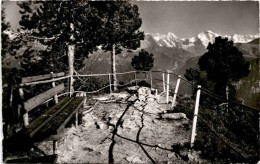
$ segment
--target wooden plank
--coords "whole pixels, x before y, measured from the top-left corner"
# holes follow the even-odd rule
[[[48,79],[60,77],[65,75],[65,74],[64,72],[60,72],[60,73],[49,74],[43,75],[34,76],[26,77],[22,78],[22,82],[20,83],[26,83],[36,81]]]
[[[44,102],[58,93],[64,90],[64,88],[65,88],[63,83],[59,85],[54,88],[52,88],[43,93],[40,94],[28,100],[24,103],[24,108],[28,113],[31,110]]]
[[[30,123],[24,130],[25,135],[26,134],[29,134],[43,122],[49,118],[49,116],[53,114],[60,108],[70,100],[70,98],[68,97],[66,97],[59,102],[59,103],[48,110],[43,114]]]
[[[65,104],[64,103],[62,107],[58,108],[57,107],[58,111],[57,109],[53,114],[49,115],[47,119],[42,122],[41,123],[40,125],[35,128],[35,129],[30,132],[30,136],[32,137],[43,127],[49,122],[57,115],[65,108],[68,106],[73,99],[73,98],[69,99]]]
[[[60,126],[57,130],[57,134],[59,134],[60,130],[61,132],[62,130],[69,121],[73,116],[74,114],[78,112],[79,108],[83,106],[84,100],[86,98],[81,99],[83,100],[79,100],[77,104],[78,104],[76,108],[74,106],[75,110],[73,110],[73,106],[72,105],[70,110],[69,108],[67,111],[64,112],[71,111],[72,108],[73,111],[66,119]]]
[[[22,158],[18,159],[12,159],[5,162],[7,163],[56,163],[58,155],[47,155],[49,156],[35,157]]]
[[[75,97],[72,102],[53,119],[49,122],[41,129],[35,134],[34,139],[33,137],[34,142],[40,142],[47,139],[52,135],[56,135],[63,131],[64,127],[68,122],[74,115],[78,109],[82,106],[84,102],[84,98],[82,97]],[[59,130],[59,133],[58,132]]]

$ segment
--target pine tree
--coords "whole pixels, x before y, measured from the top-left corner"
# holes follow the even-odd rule
[[[6,9],[2,8],[1,19],[2,20],[1,23],[1,41],[2,45],[0,46],[2,46],[1,51],[1,58],[3,63],[3,60],[8,52],[10,47],[10,40],[8,34],[7,34],[4,32],[10,28],[10,26],[9,22],[6,22],[5,17],[5,10]],[[1,3],[3,3],[2,1]]]
[[[143,71],[150,71],[153,66],[154,58],[153,59],[153,54],[149,54],[148,52],[143,49],[139,52],[139,56],[134,56],[134,58],[132,60],[131,64],[136,70]]]
[[[102,42],[102,49],[106,51],[111,51],[111,65],[113,76],[114,90],[117,90],[116,83],[117,85],[116,70],[116,54],[119,54],[123,48],[130,49],[137,49],[140,45],[140,40],[144,40],[144,33],[138,30],[141,26],[142,22],[137,6],[130,3],[130,1],[122,1],[116,0],[118,1],[108,1],[90,2],[91,6],[99,10],[98,11],[99,15],[102,19],[103,24],[102,29],[103,29]]]
[[[96,15],[97,11],[91,7],[87,1],[82,0],[77,2],[67,1],[62,1],[20,2],[19,5],[21,9],[20,12],[22,16],[20,21],[21,29],[21,37],[16,42],[33,42],[33,45],[28,47],[24,52],[22,56],[23,60],[22,66],[26,71],[28,75],[33,75],[54,72],[68,71],[68,51],[75,51],[74,63],[75,69],[81,68],[89,53],[93,52],[100,43],[101,27],[101,19]],[[35,44],[39,44],[40,42],[41,50],[35,50]]]
[[[215,88],[215,92],[224,97],[228,99],[230,98],[229,91],[230,90],[234,90],[231,83],[233,81],[239,81],[241,78],[249,75],[250,71],[249,66],[250,68],[250,63],[244,59],[242,52],[241,52],[233,45],[233,41],[228,41],[228,38],[215,37],[215,41],[212,45],[210,42],[207,48],[209,50],[204,55],[200,57],[198,64],[200,68],[201,71],[206,71],[207,75],[207,79],[216,83]],[[234,95],[231,96],[234,98]]]

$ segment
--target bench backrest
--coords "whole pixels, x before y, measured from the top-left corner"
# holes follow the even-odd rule
[[[54,97],[55,103],[59,103],[58,102],[57,94],[65,89],[64,83],[60,84],[57,86],[56,87],[55,82],[52,82],[52,88],[27,100],[24,102],[23,103],[23,108],[24,108],[26,112],[23,117],[24,121],[24,125],[27,126],[29,123],[28,112],[40,105],[47,100],[53,97]],[[40,75],[36,76],[26,77],[22,78],[22,84],[27,83],[40,81],[47,80],[64,76],[66,74],[63,72],[59,73],[52,73],[44,75]],[[23,100],[24,97],[22,88],[21,87],[19,91],[21,99]]]
[[[40,75],[27,77],[22,78],[22,82],[20,83],[36,82],[34,81],[45,80],[55,78],[64,76],[66,74],[63,72],[59,72],[61,73],[52,73],[44,75]]]
[[[59,85],[46,91],[46,92],[40,94],[30,99],[25,102],[24,103],[24,109],[28,112],[44,102],[49,99],[53,97],[65,89],[64,87],[64,83],[63,83]]]

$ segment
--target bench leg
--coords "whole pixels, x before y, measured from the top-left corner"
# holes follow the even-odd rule
[[[75,126],[77,129],[78,125],[78,110],[75,115]]]
[[[57,140],[53,140],[53,154],[57,153],[56,152],[56,149],[58,145],[58,144]]]
[[[81,108],[79,110],[78,121],[79,119],[79,124],[82,124],[82,120],[84,107],[84,103]]]

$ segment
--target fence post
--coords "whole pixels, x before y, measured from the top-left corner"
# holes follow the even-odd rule
[[[29,118],[27,110],[26,112],[23,116],[24,126],[30,125],[29,124]],[[24,93],[22,88],[19,88],[19,95],[21,99],[21,102],[23,102],[24,98]],[[19,105],[18,108],[18,115],[19,117],[21,113],[21,109],[23,108],[23,105]]]
[[[151,87],[152,89],[152,72],[150,70],[150,79],[151,83],[150,81]]]
[[[172,107],[176,106],[175,105],[175,103],[178,91],[181,77],[181,75],[178,75],[178,79],[176,85],[174,93],[174,96],[172,102]]]
[[[165,78],[164,73],[162,73],[163,83],[163,92],[165,92],[166,91],[165,86]]]
[[[109,73],[108,77],[109,75],[109,83],[110,89],[110,93],[112,93],[111,78],[110,73]]]
[[[197,119],[199,107],[200,95],[201,90],[201,86],[199,85],[198,85],[196,97],[195,107],[193,119],[192,128],[191,135],[190,146],[191,148],[195,145],[194,144],[196,133],[196,129]]]
[[[134,75],[136,86],[137,86],[136,74],[136,70],[134,73]]]
[[[57,103],[58,105],[58,99],[57,95],[57,94],[53,96],[55,97],[53,97],[56,105]],[[56,86],[55,82],[52,82],[52,87],[54,88]],[[51,74],[51,77],[53,77],[53,73],[54,72],[49,73]],[[55,78],[51,78],[53,79]]]
[[[168,105],[169,101],[169,85],[170,77],[169,70],[167,70],[167,81],[166,86],[167,84],[166,88],[167,86],[166,93],[166,102]]]

